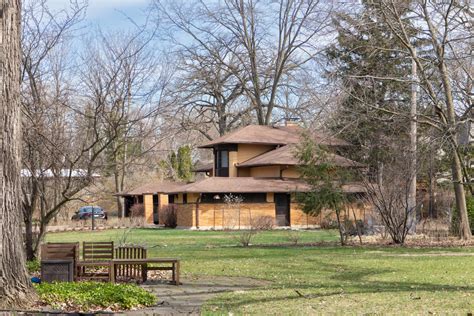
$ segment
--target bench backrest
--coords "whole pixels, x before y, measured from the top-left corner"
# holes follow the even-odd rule
[[[83,261],[95,261],[110,260],[114,259],[114,246],[113,242],[83,242]]]
[[[41,245],[41,260],[53,260],[68,259],[72,259],[75,263],[78,259],[79,253],[79,243],[77,242],[75,243],[45,243]]]
[[[120,246],[115,249],[115,258],[118,259],[145,259],[147,255],[146,253],[146,249],[144,247],[136,246]]]
[[[115,274],[117,278],[122,279],[128,280],[133,279],[143,279],[144,269],[143,271],[144,266],[140,264],[124,264],[116,266]],[[136,246],[120,246],[115,249],[115,259],[146,259],[147,255],[146,249],[144,247]]]

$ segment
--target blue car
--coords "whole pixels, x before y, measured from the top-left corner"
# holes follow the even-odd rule
[[[101,207],[95,206],[85,206],[83,207],[82,207],[73,215],[71,219],[74,220],[84,220],[91,219],[92,214],[94,214],[94,218],[97,219],[107,219],[107,213]]]

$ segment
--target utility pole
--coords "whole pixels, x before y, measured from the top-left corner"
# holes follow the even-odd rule
[[[407,203],[408,209],[411,212],[410,217],[410,233],[416,233],[416,216],[417,204],[416,195],[417,175],[416,177],[417,169],[417,68],[415,60],[416,56],[416,51],[412,59],[412,71],[411,76],[412,80],[411,87],[411,96],[410,119],[410,149],[409,147],[410,155],[410,171],[409,173],[411,178],[409,190],[409,194]]]

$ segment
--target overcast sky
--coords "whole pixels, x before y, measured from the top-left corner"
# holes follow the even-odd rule
[[[116,28],[123,29],[128,27],[127,16],[139,23],[144,20],[144,12],[148,6],[149,0],[89,0],[87,12],[87,22],[100,25],[101,27],[108,28]],[[68,6],[70,0],[48,0],[48,5],[51,9],[56,10],[62,9]]]

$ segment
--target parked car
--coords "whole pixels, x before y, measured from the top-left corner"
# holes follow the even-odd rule
[[[94,218],[99,219],[107,219],[107,212],[102,209],[101,207],[95,206],[85,206],[83,207],[82,207],[73,215],[71,219],[74,220],[83,220],[90,219],[92,215],[93,214],[94,214]]]

